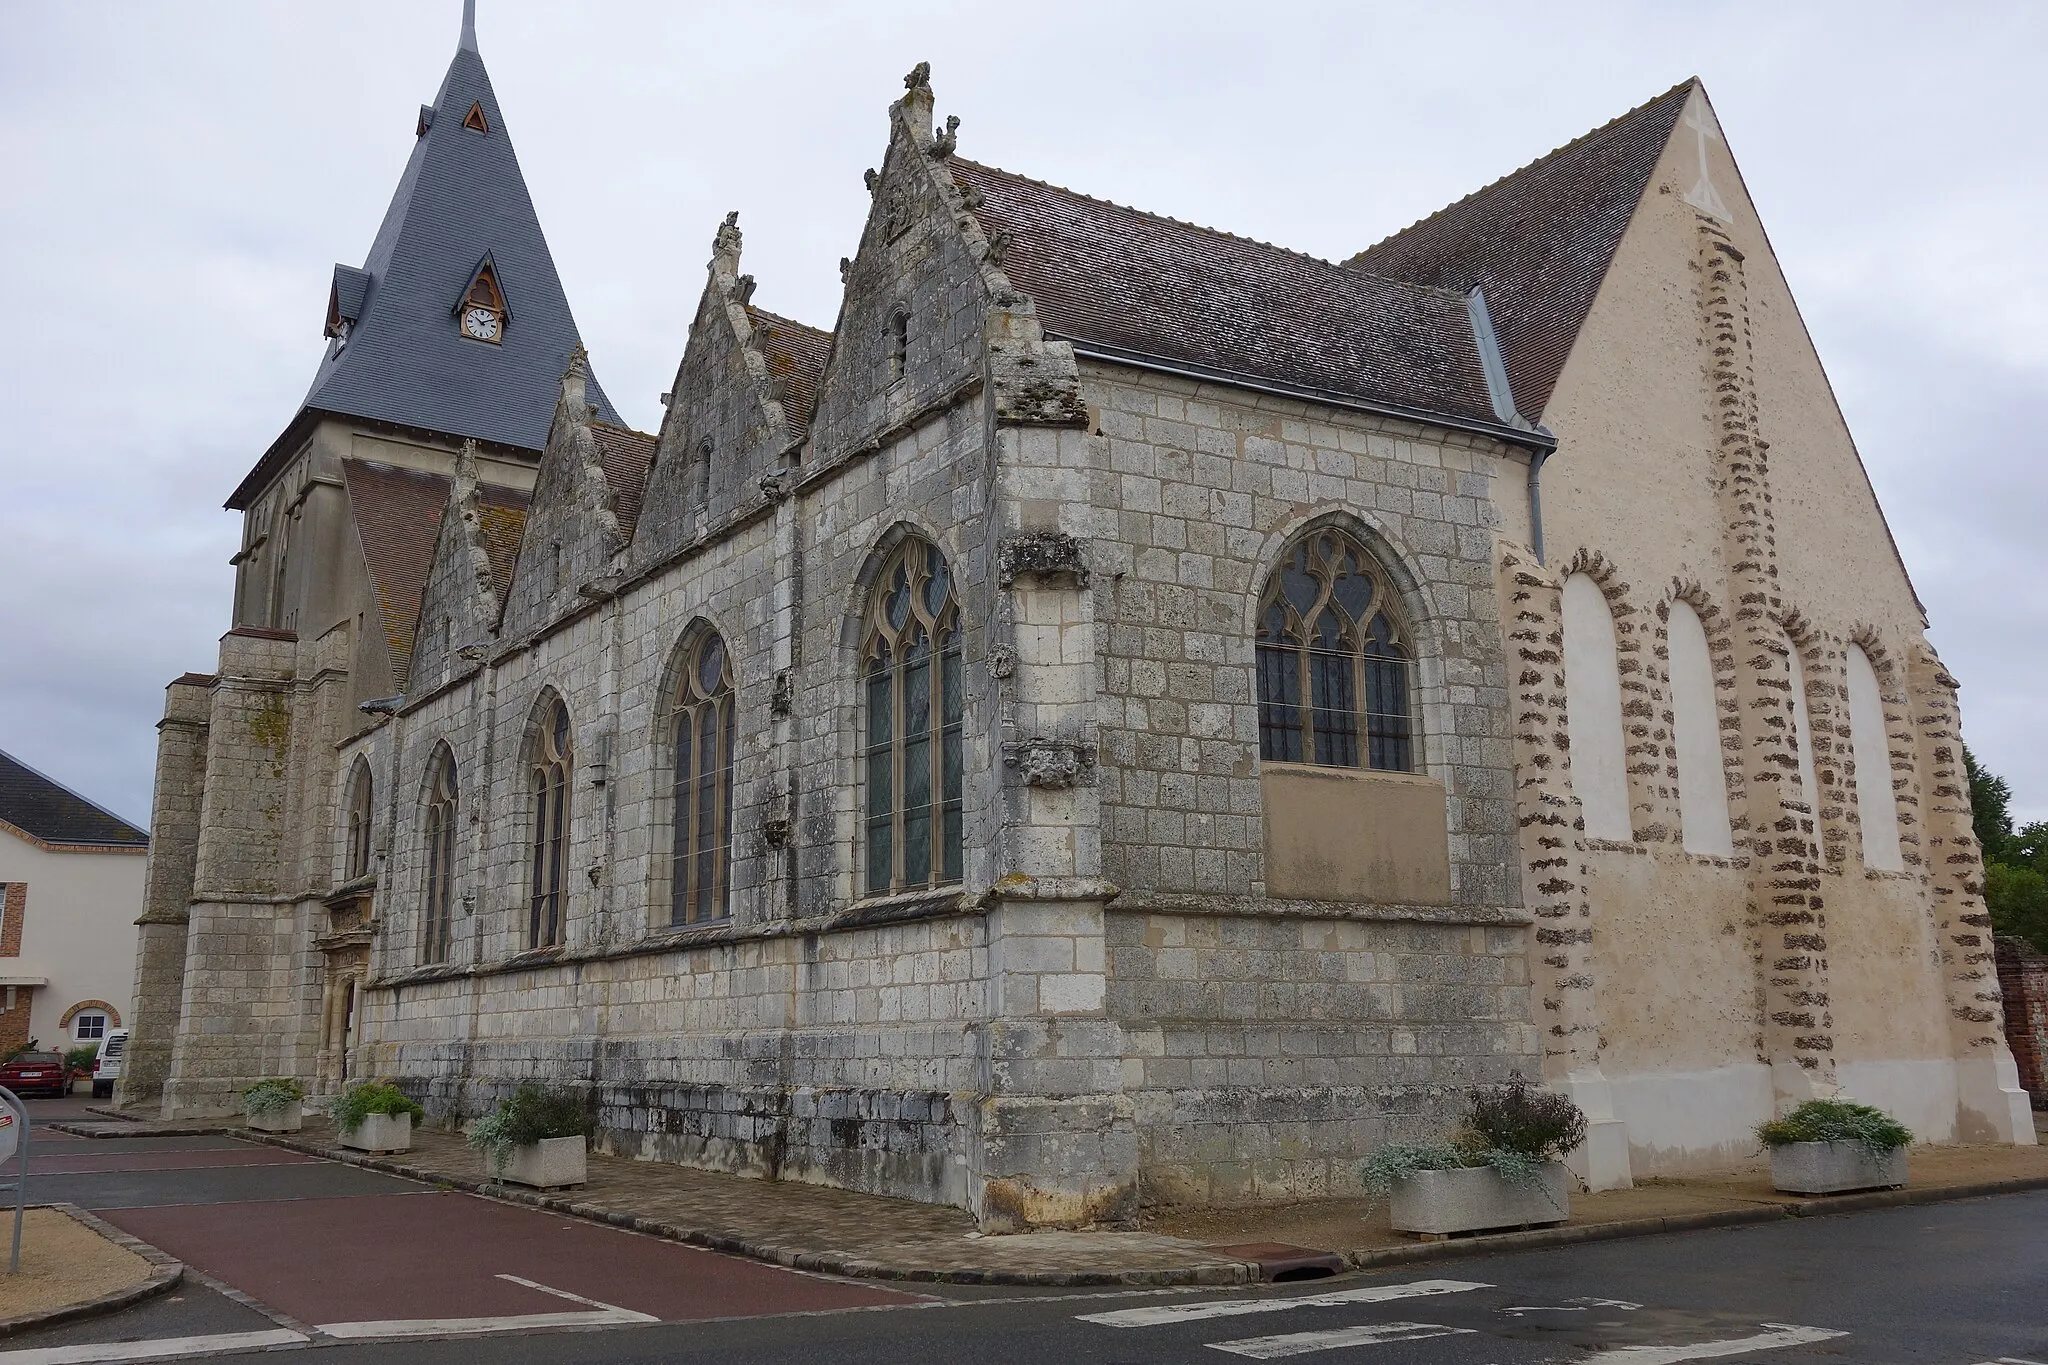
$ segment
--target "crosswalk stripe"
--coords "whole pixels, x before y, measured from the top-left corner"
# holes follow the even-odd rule
[[[1211,1348],[1249,1358],[1267,1360],[1344,1347],[1417,1340],[1454,1335],[1475,1335],[1475,1330],[1427,1323],[1395,1322],[1245,1339],[1218,1343],[1207,1343]]]
[[[1187,1304],[1158,1305],[1079,1316],[1077,1320],[1118,1327],[1142,1327],[1310,1307],[1327,1307],[1385,1302],[1492,1288],[1489,1284],[1437,1279],[1398,1284],[1373,1286],[1303,1297],[1232,1300]]]
[[[1770,1331],[1743,1338],[1673,1346],[1631,1346],[1617,1348],[1579,1359],[1578,1365],[1676,1365],[1680,1362],[1744,1354],[1750,1352],[1819,1342],[1849,1335],[1842,1331],[1783,1324],[1763,1324]]]

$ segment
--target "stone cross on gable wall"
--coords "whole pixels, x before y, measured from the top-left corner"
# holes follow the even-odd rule
[[[1702,98],[1695,97],[1684,119],[1685,125],[1696,132],[1698,178],[1684,197],[1689,204],[1723,222],[1732,221],[1732,214],[1711,182],[1708,147],[1709,139],[1722,140],[1717,124]]]

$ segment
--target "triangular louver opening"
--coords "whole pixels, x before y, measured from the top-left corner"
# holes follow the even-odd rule
[[[489,127],[487,119],[481,106],[480,102],[473,102],[463,121],[463,127],[482,133],[488,133]]]

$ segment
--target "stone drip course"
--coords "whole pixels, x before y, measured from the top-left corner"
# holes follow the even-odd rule
[[[1259,1244],[1334,1255],[1355,1270],[1573,1243],[1752,1224],[2048,1188],[2048,1147],[1924,1146],[1913,1148],[1911,1183],[1903,1189],[1810,1199],[1773,1192],[1765,1157],[1729,1173],[1645,1182],[1632,1189],[1573,1194],[1569,1224],[1420,1243],[1390,1230],[1386,1206],[1353,1198],[1254,1207],[1147,1211],[1138,1230],[1051,1231],[1002,1236],[983,1235],[963,1209],[861,1194],[808,1183],[759,1180],[591,1152],[588,1184],[561,1194],[526,1190],[491,1181],[483,1158],[456,1133],[433,1127],[416,1128],[413,1151],[393,1157],[368,1156],[338,1147],[328,1124],[311,1122],[300,1135],[244,1134],[249,1140],[797,1269],[866,1278],[917,1282],[1054,1286],[1114,1285],[1201,1286],[1260,1282],[1269,1268],[1246,1253]]]

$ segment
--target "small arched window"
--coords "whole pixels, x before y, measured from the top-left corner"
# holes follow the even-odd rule
[[[424,826],[427,859],[422,954],[424,962],[438,963],[447,961],[452,933],[458,794],[456,765],[452,753],[444,747],[438,752],[433,763],[426,799]]]
[[[706,437],[698,446],[695,474],[696,480],[695,498],[699,507],[708,509],[711,485],[711,471],[714,448],[713,441]]]
[[[1371,555],[1349,534],[1327,527],[1292,545],[1261,597],[1257,645],[1261,757],[1270,761],[1410,772],[1413,766],[1411,652],[1395,611],[1395,594]]]
[[[674,792],[671,923],[679,925],[722,919],[728,915],[735,729],[734,687],[729,654],[717,633],[706,629],[685,647],[673,697]]]
[[[939,550],[924,540],[910,538],[890,555],[870,592],[861,647],[864,707],[863,764],[865,892],[874,895],[958,882],[963,876],[963,707],[959,614],[949,567]]]
[[[359,759],[355,766],[349,789],[346,822],[346,844],[344,862],[344,881],[351,881],[369,874],[371,863],[371,846],[373,819],[373,780],[368,763]]]
[[[535,948],[559,944],[563,937],[563,919],[570,823],[570,774],[573,754],[569,718],[565,705],[557,698],[546,707],[533,746],[529,778],[532,810],[529,946]]]

